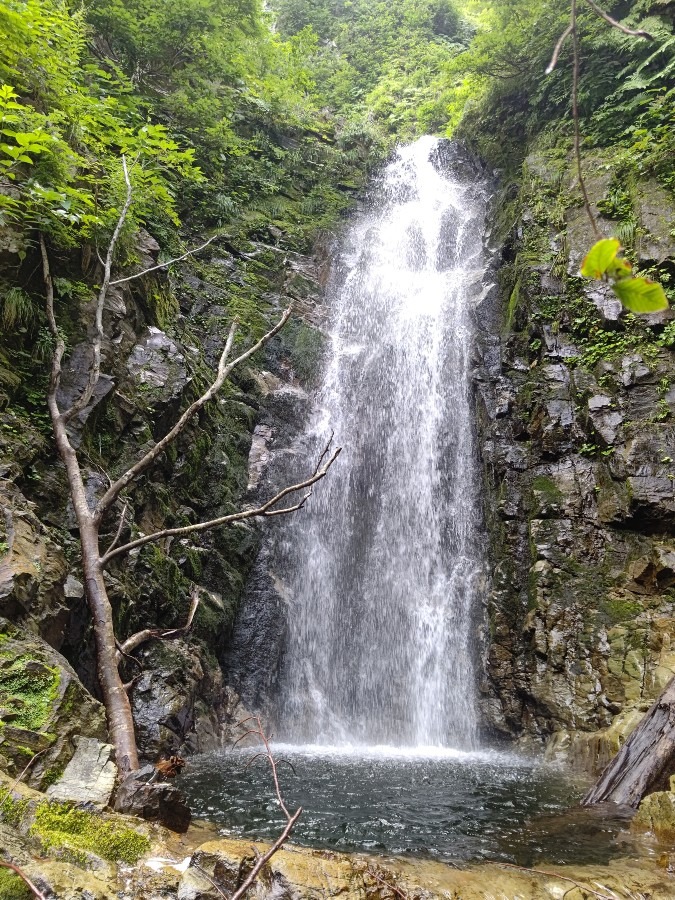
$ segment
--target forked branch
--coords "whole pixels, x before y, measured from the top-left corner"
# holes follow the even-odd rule
[[[325,477],[330,468],[340,454],[342,448],[337,448],[327,460],[306,480],[286,487],[265,503],[258,507],[244,510],[204,522],[196,523],[192,525],[166,529],[141,537],[110,550],[101,558],[101,566],[105,567],[113,558],[149,543],[169,537],[180,537],[259,517],[267,518],[292,512],[302,508],[312,494],[313,486]],[[289,507],[273,508],[289,494],[305,491],[300,501]],[[322,456],[324,460],[327,454],[325,450]]]
[[[219,363],[217,375],[214,381],[201,397],[192,403],[166,435],[138,461],[113,483],[97,504],[94,520],[99,524],[103,515],[125,488],[147,469],[182,432],[190,421],[216,394],[234,369],[248,359],[272,339],[283,327],[290,317],[292,310],[292,303],[285,311],[275,326],[256,343],[231,362],[227,362],[233,343],[237,325],[236,320],[232,325]],[[119,554],[119,549],[113,552]]]
[[[195,586],[192,590],[190,607],[185,625],[172,629],[144,629],[134,634],[118,645],[116,657],[119,666],[124,657],[128,657],[140,646],[150,640],[155,639],[164,640],[184,635],[190,631],[200,602],[199,588]]]
[[[259,716],[253,716],[239,723],[240,727],[246,726],[250,722],[254,723],[238,740],[235,745],[248,736],[258,737],[264,746],[264,753],[256,754],[267,758],[272,772],[277,800],[286,818],[286,824],[282,832],[266,853],[258,857],[254,865],[238,889],[231,895],[230,900],[240,900],[253,884],[264,867],[287,840],[302,811],[300,806],[292,815],[288,810],[283,799],[278,779],[277,764],[270,746],[270,738],[265,733]]]

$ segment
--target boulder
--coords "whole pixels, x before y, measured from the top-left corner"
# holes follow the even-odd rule
[[[76,751],[76,739],[81,736],[103,740],[107,734],[103,706],[88,693],[65,658],[42,640],[0,619],[0,756],[4,757],[8,772],[18,774],[36,753],[40,753],[25,779],[32,787],[45,787],[58,779]]]
[[[156,822],[174,832],[183,833],[187,831],[191,820],[191,813],[183,793],[175,786],[166,782],[152,781],[156,774],[156,768],[151,765],[146,765],[131,774],[119,785],[115,795],[114,810]]]
[[[79,736],[74,738],[76,749],[61,778],[47,789],[47,795],[51,800],[70,801],[90,804],[104,808],[108,806],[117,779],[117,768],[113,760],[113,747],[96,739]]]

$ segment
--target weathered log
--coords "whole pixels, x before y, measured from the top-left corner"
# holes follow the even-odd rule
[[[609,801],[636,808],[647,794],[666,788],[669,776],[675,772],[675,677],[670,682],[635,729],[619,752],[605,769],[597,782],[581,802],[586,805]]]

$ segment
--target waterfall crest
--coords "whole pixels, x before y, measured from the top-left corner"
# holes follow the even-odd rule
[[[278,736],[295,743],[353,744],[473,748],[476,740],[475,690],[472,645],[472,615],[483,563],[476,454],[473,440],[470,377],[473,324],[471,309],[480,295],[488,259],[483,248],[487,186],[457,172],[456,149],[446,141],[424,138],[400,150],[378,180],[369,209],[355,218],[347,235],[330,294],[333,313],[331,355],[305,442],[316,449],[333,429],[344,453],[301,515],[284,523],[281,544],[290,599],[287,641],[279,685]]]

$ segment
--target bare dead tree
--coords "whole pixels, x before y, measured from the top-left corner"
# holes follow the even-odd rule
[[[86,385],[68,409],[61,409],[58,398],[65,344],[56,320],[54,306],[54,284],[47,245],[43,233],[39,236],[48,323],[54,342],[47,399],[57,451],[64,465],[80,538],[86,597],[92,617],[97,659],[97,675],[106,711],[109,731],[121,778],[138,768],[139,762],[128,690],[119,672],[119,663],[148,639],[174,637],[190,630],[199,602],[199,593],[194,591],[186,624],[180,628],[165,630],[145,628],[120,643],[115,634],[112,611],[104,576],[105,569],[111,560],[137,547],[169,537],[201,532],[249,519],[288,514],[303,507],[317,482],[324,478],[340,451],[327,446],[311,476],[285,488],[261,506],[182,528],[164,530],[137,538],[119,547],[129,503],[125,500],[115,536],[106,551],[102,549],[100,531],[104,518],[125,490],[131,485],[176,441],[188,424],[220,390],[232,372],[267,344],[285,325],[292,313],[292,305],[285,310],[275,325],[252,346],[230,360],[237,327],[236,321],[231,325],[214,380],[203,394],[188,407],[166,434],[111,484],[102,497],[91,505],[87,498],[84,479],[77,451],[70,438],[67,427],[70,421],[90,403],[101,374],[101,350],[104,337],[103,311],[110,286],[137,279],[197,252],[207,246],[213,239],[173,260],[143,270],[125,278],[111,279],[115,252],[133,201],[133,188],[127,161],[123,156],[122,166],[126,190],[123,204],[102,264],[103,278],[95,306],[93,335],[90,340],[91,358]],[[278,506],[286,497],[292,499],[288,506]]]
[[[278,775],[278,764],[275,758],[270,745],[270,737],[265,733],[260,716],[252,716],[238,723],[240,727],[244,727],[250,722],[255,724],[248,728],[235,743],[235,746],[249,736],[258,737],[264,748],[263,752],[257,754],[249,761],[249,765],[260,757],[265,757],[269,764],[272,774],[277,800],[286,820],[286,824],[278,838],[264,854],[258,856],[254,865],[242,883],[228,900],[240,900],[255,882],[262,870],[288,839],[303,810],[300,806],[294,813],[290,813],[284,801],[280,787]]]

